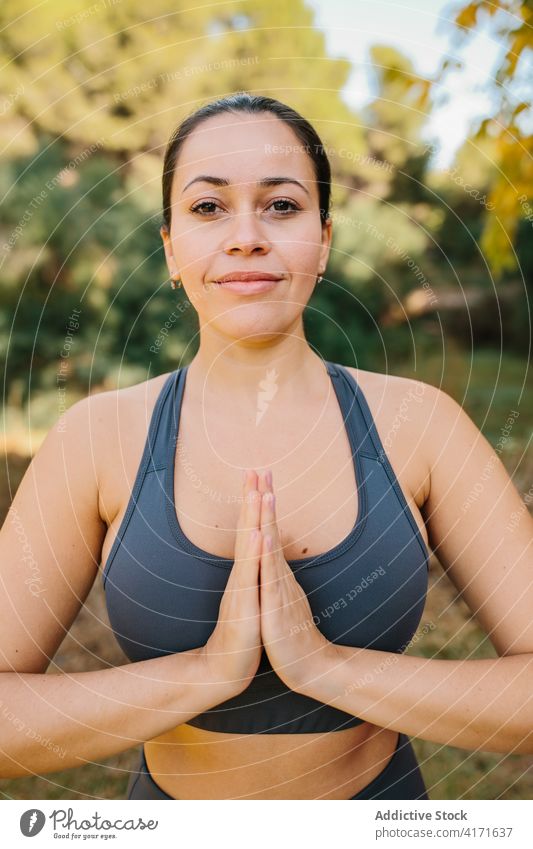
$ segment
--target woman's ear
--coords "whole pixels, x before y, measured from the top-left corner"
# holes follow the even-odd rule
[[[166,260],[169,272],[171,277],[177,276],[178,272],[175,260],[173,254],[169,231],[166,224],[160,226],[160,234],[163,242]]]
[[[328,217],[322,225],[322,246],[320,254],[320,268],[325,271],[329,256],[332,238],[332,220]]]

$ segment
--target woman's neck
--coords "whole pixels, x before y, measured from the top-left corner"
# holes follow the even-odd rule
[[[229,345],[226,339],[224,350],[214,350],[212,346],[202,344],[189,366],[187,378],[188,390],[201,401],[207,394],[214,399],[233,399],[239,402],[249,399],[252,404],[257,403],[258,396],[271,397],[277,396],[277,401],[286,399],[298,404],[298,400],[308,399],[328,385],[328,378],[325,366],[322,360],[311,348],[305,338],[283,336],[269,344],[253,345],[237,342]]]

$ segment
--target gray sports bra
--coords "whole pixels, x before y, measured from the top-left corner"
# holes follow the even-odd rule
[[[419,624],[426,600],[429,553],[386,455],[365,398],[358,383],[343,365],[325,362],[343,415],[352,451],[358,496],[358,514],[353,528],[341,542],[325,553],[287,561],[309,600],[316,626],[332,643],[400,653],[408,646]],[[188,366],[173,371],[166,380],[154,406],[144,450],[129,502],[102,574],[109,619],[119,645],[132,662],[204,646],[217,621],[220,602],[233,561],[200,549],[185,536],[178,521],[174,500],[175,457],[181,405]],[[188,720],[188,724],[204,729],[228,733],[308,733],[341,730],[364,722],[359,718],[288,689],[272,669],[264,648],[256,677],[242,693]]]

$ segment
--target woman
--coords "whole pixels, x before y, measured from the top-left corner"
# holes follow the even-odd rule
[[[126,793],[129,799],[428,799],[428,794],[410,742],[410,735],[471,750],[533,752],[531,697],[533,637],[530,545],[533,523],[528,513],[508,532],[509,517],[523,506],[519,495],[488,443],[456,402],[431,385],[322,361],[305,340],[302,316],[314,288],[325,272],[333,232],[329,215],[330,169],[318,135],[306,120],[280,101],[242,93],[205,105],[182,123],[170,141],[164,162],[164,221],[161,231],[170,276],[180,280],[200,319],[200,346],[191,364],[127,389],[94,395],[68,409],[62,428],[52,428],[19,488],[11,511],[26,531],[46,592],[30,600],[22,582],[22,555],[12,521],[5,521],[1,539],[3,581],[9,596],[2,619],[3,697],[20,719],[62,748],[62,757],[1,722],[2,776],[43,773],[105,758],[141,742],[144,750]],[[488,660],[442,661],[402,655],[418,628],[424,607],[430,545],[490,637],[499,657]],[[111,625],[131,663],[117,668],[58,677],[43,674],[92,586],[100,563]],[[488,462],[492,471],[467,512],[461,509]],[[410,413],[393,427],[406,403]]]

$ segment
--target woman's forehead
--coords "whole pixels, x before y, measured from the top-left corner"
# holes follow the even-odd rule
[[[304,181],[315,180],[313,165],[305,146],[286,123],[274,116],[225,114],[204,120],[185,141],[180,151],[176,165],[175,182],[183,188],[194,176],[207,173],[250,184],[264,177],[286,174]]]

